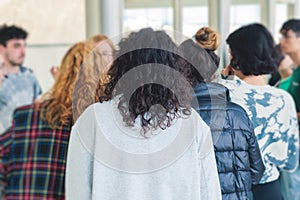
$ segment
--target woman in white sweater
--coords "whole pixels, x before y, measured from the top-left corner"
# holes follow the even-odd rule
[[[251,24],[240,28],[230,34],[227,40],[231,53],[231,60],[230,65],[223,71],[227,74],[230,71],[237,76],[236,80],[231,80],[225,81],[225,86],[229,88],[232,97],[232,101],[242,106],[248,114],[254,127],[255,133],[266,169],[258,185],[253,186],[254,200],[264,200],[268,199],[277,200],[282,200],[279,179],[279,170],[292,172],[297,169],[299,158],[299,142],[297,116],[294,102],[290,94],[280,89],[267,85],[262,75],[274,72],[279,62],[277,53],[274,42],[270,33],[262,24]]]
[[[202,120],[196,112],[190,108],[192,88],[179,72],[177,46],[164,31],[153,31],[150,27],[130,34],[128,38],[123,38],[119,44],[120,49],[117,54],[112,66],[108,73],[110,82],[101,86],[105,95],[99,97],[104,103],[96,103],[88,107],[76,122],[72,130],[69,146],[66,174],[66,199],[97,199],[106,200],[110,199],[135,200],[178,200],[221,199],[221,195],[212,142],[209,128]]]

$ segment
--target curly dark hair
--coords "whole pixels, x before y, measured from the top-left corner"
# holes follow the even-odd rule
[[[131,126],[139,116],[144,134],[150,129],[154,130],[158,128],[164,129],[170,126],[172,121],[176,118],[189,115],[190,113],[191,89],[184,77],[180,74],[178,61],[178,48],[169,36],[163,31],[155,31],[150,28],[144,28],[137,32],[132,32],[128,38],[123,38],[119,44],[119,49],[116,54],[116,57],[107,75],[112,79],[109,83],[102,85],[105,95],[100,97],[102,101],[111,99],[115,97],[119,98],[118,108],[126,125]]]
[[[13,39],[26,39],[28,34],[25,30],[21,28],[14,25],[10,26],[8,26],[5,24],[0,27],[0,44],[4,46],[6,46],[7,41]]]
[[[257,75],[268,74],[274,72],[279,64],[278,59],[278,53],[275,49],[275,44],[272,36],[265,26],[261,24],[255,23],[248,25],[244,26],[238,29],[229,35],[226,41],[230,47],[232,58],[230,64],[233,68],[240,70],[244,75]]]

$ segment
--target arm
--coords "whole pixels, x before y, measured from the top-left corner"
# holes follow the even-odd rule
[[[0,89],[2,84],[2,83],[5,78],[6,78],[8,71],[6,67],[4,65],[2,61],[0,61]]]
[[[12,129],[10,129],[1,135],[0,136],[0,185],[4,185],[7,184],[6,176],[8,172],[7,170],[7,166],[9,159],[9,154],[11,149],[12,139],[11,135],[12,133]]]
[[[77,200],[86,199],[92,199],[92,173],[93,158],[85,148],[82,143],[79,134],[76,129],[73,128],[71,134],[69,143],[67,160],[66,171],[66,178],[65,182],[66,192],[66,199],[74,200],[79,199]]]
[[[211,135],[209,128],[205,130],[206,133],[200,148],[200,171],[201,169],[200,176],[200,185],[201,199],[208,199],[221,200],[222,198],[221,193],[220,184],[218,176],[217,167],[215,157]]]
[[[265,170],[265,167],[263,162],[262,159],[260,151],[255,134],[254,135],[254,130],[249,119],[248,119],[251,126],[251,134],[249,140],[248,139],[249,148],[248,150],[250,162],[250,168],[251,174],[252,184],[258,184]]]
[[[1,69],[0,70],[0,88],[1,88],[3,80],[4,80],[5,76],[5,75]]]
[[[36,100],[39,96],[40,95],[42,94],[42,89],[36,77],[32,71],[33,86],[34,88],[33,100]]]
[[[289,97],[286,102],[287,107],[286,110],[287,119],[286,123],[287,129],[287,138],[285,142],[287,142],[286,156],[286,160],[283,165],[284,166],[279,166],[282,170],[292,172],[296,170],[298,166],[299,162],[299,133],[298,120],[296,111],[295,104],[291,96],[287,96]]]

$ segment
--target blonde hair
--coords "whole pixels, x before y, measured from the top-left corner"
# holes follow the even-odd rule
[[[73,102],[74,102],[73,107],[74,120],[76,121],[83,111],[90,105],[96,102],[100,102],[99,96],[103,96],[104,88],[99,86],[103,84],[103,83],[107,83],[111,80],[104,70],[104,64],[103,57],[98,51],[94,49],[84,64],[80,69],[80,75],[77,80],[75,85],[76,97]]]
[[[105,35],[101,34],[96,34],[98,35],[95,35],[89,38],[88,41],[92,41],[91,42],[96,44],[102,41],[110,39]]]
[[[111,40],[107,36],[102,34],[98,34],[88,39],[88,40],[95,48],[87,59],[83,66],[80,69],[80,74],[81,74],[76,82],[75,87],[76,94],[73,94],[77,97],[73,101],[73,115],[75,122],[78,118],[84,111],[88,106],[96,102],[100,102],[100,97],[103,96],[104,91],[105,87],[102,86],[110,81],[110,77],[106,73],[108,69],[104,61],[103,55],[96,48],[99,44],[99,43],[104,41],[108,43],[112,50],[114,55],[115,48]]]
[[[220,41],[220,37],[218,33],[212,29],[208,27],[202,27],[197,31],[195,35],[195,39],[199,45],[203,48],[208,50],[215,51],[219,46]]]
[[[89,38],[88,41],[92,43],[95,46],[97,46],[100,42],[105,41],[107,42],[113,51],[115,51],[115,48],[112,41],[105,35],[103,34],[99,34],[95,35]]]
[[[56,76],[54,85],[48,92],[44,94],[40,100],[42,102],[44,110],[43,109],[42,117],[48,122],[51,127],[56,127],[60,125],[66,125],[73,122],[72,113],[72,108],[73,94],[75,82],[78,76],[80,67],[86,60],[93,49],[93,45],[89,42],[79,42],[72,46],[67,52],[63,58],[60,67]]]

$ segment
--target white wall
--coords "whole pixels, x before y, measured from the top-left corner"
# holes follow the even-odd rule
[[[0,10],[1,16],[0,21],[0,25],[5,23],[8,25],[14,24],[23,27],[29,34],[27,41],[27,52],[24,65],[33,69],[44,91],[50,88],[53,82],[52,78],[49,71],[52,65],[59,65],[62,58],[69,47],[76,42],[86,39],[86,29],[85,0],[0,0]]]
[[[31,68],[34,72],[38,80],[42,87],[43,91],[44,92],[49,89],[52,85],[54,81],[50,73],[50,68],[54,65],[58,66],[60,63],[65,53],[68,49],[70,45],[61,45],[59,46],[37,46],[27,47],[26,58],[24,65],[25,66]]]

